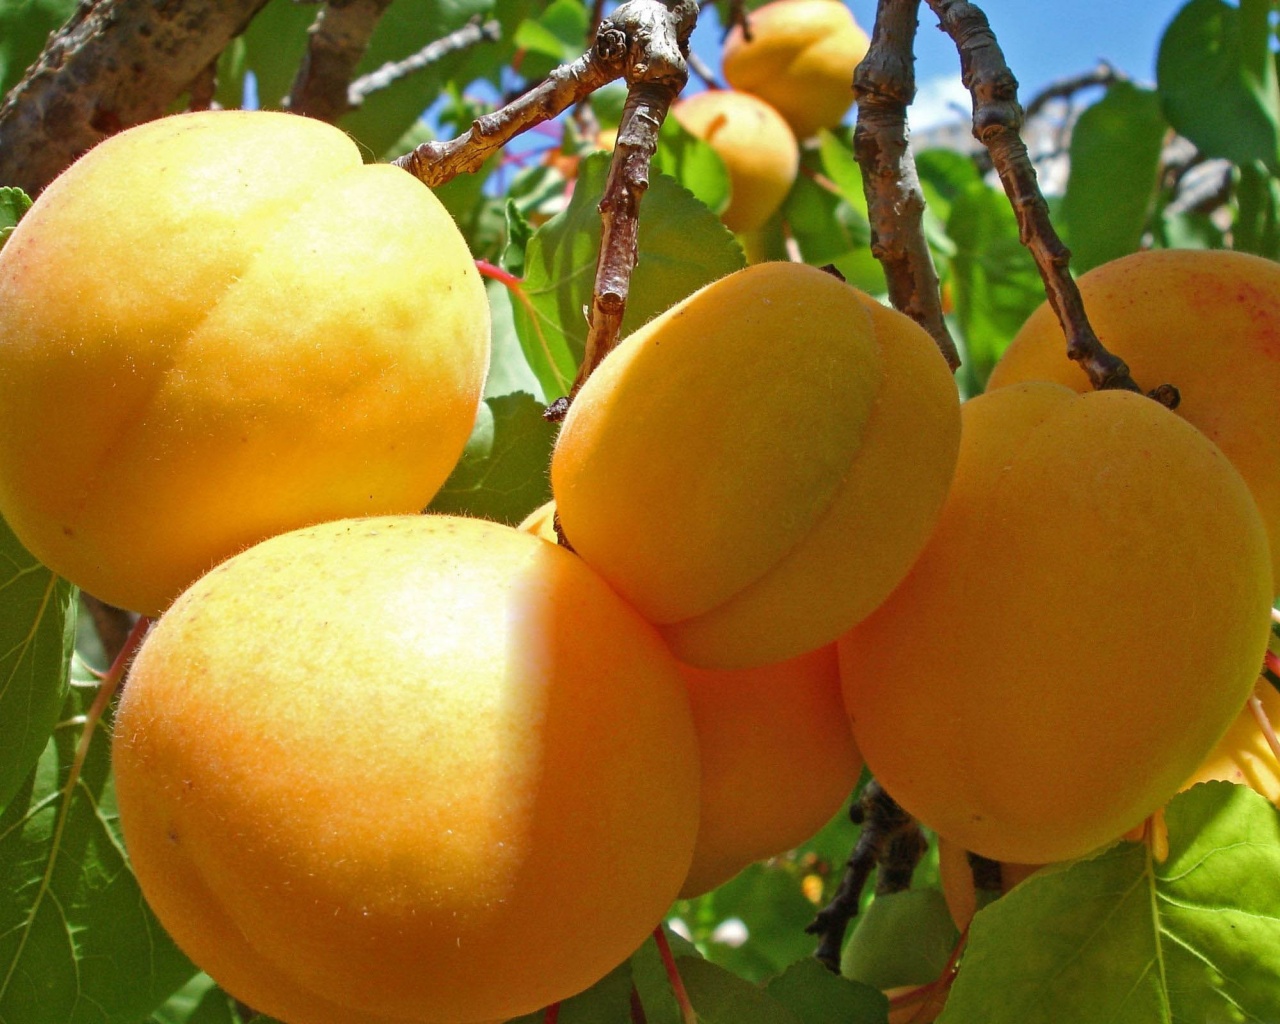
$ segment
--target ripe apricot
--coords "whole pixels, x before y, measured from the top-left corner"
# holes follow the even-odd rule
[[[660,920],[686,876],[697,828],[699,771],[694,727],[681,674],[657,634],[572,554],[511,528],[479,520],[414,515],[340,521],[277,536],[222,563],[183,594],[160,620],[137,657],[116,718],[113,758],[124,839],[145,897],[182,948],[236,997],[290,1024],[426,1024],[505,1020],[583,990],[631,953]]]
[[[1273,592],[1280,592],[1280,372],[1280,264],[1252,255],[1231,251],[1161,250],[1137,253],[1094,268],[1080,278],[1079,285],[1091,322],[1105,345],[1128,363],[1135,378],[1146,389],[1168,382],[1179,387],[1182,399],[1177,411],[1218,445],[1245,478],[1267,525],[1272,547]],[[990,389],[1025,380],[1052,380],[1082,392],[1090,387],[1084,372],[1066,357],[1062,331],[1047,304],[1037,309],[1022,327],[990,376]]]
[[[853,103],[853,72],[869,48],[869,39],[841,0],[774,0],[749,13],[752,38],[748,43],[739,25],[730,30],[723,50],[723,69],[726,81],[737,89],[759,96],[778,110],[800,140],[807,138],[822,128],[832,128],[839,124]]]
[[[1247,487],[1222,453],[1190,424],[1145,397],[1126,392],[1075,393],[1054,383],[1033,383],[1002,388],[964,404],[961,454],[947,503],[927,547],[907,577],[882,606],[840,640],[841,671],[855,738],[873,773],[903,807],[942,835],[991,859],[1032,864],[1074,858],[1123,834],[1171,797],[1226,731],[1257,677],[1269,635],[1271,577],[1266,533]]]
[[[291,528],[348,515],[419,511],[454,466],[472,427],[488,360],[489,320],[484,291],[463,238],[432,192],[391,165],[366,166],[350,138],[322,122],[282,113],[222,111],[169,117],[126,131],[97,146],[47,188],[0,251],[0,510],[22,542],[51,568],[107,602],[155,615],[200,574],[244,546]]]
[[[751,232],[760,229],[779,208],[794,183],[799,168],[799,149],[793,133],[779,113],[762,100],[749,94],[732,90],[708,90],[678,102],[671,110],[678,122],[690,133],[707,142],[723,161],[729,178],[731,194],[729,204],[721,213],[721,221],[733,232]]]
[[[781,663],[742,670],[705,670],[682,665],[698,736],[702,769],[701,812],[692,865],[680,894],[685,898],[702,894],[729,880],[749,864],[791,850],[816,834],[850,798],[863,765],[843,711],[837,654],[834,644]]]
[[[661,631],[681,660],[701,667],[740,668],[780,661],[828,644],[878,605],[906,573],[932,528],[953,471],[959,425],[957,392],[945,363],[926,333],[914,322],[815,268],[793,263],[764,263],[736,272],[699,290],[622,341],[589,378],[570,407],[552,457],[552,485],[564,531],[576,551]]]

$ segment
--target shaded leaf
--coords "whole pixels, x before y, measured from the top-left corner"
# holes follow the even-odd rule
[[[941,891],[934,888],[914,888],[905,891],[876,896],[861,915],[843,951],[841,965],[842,974],[879,989],[926,984],[939,978],[960,939]]]
[[[299,4],[291,0],[270,0],[252,20],[238,41],[238,50],[231,55],[231,63],[220,62],[219,99],[239,106],[245,74],[250,72],[254,75],[259,106],[264,109],[279,109],[291,87],[306,49],[307,32],[320,9],[310,4]]]
[[[1104,98],[1084,111],[1072,131],[1069,176],[1061,210],[1061,228],[1072,253],[1071,268],[1076,274],[1139,249],[1156,192],[1162,145],[1167,128],[1156,93],[1122,81],[1112,86]]]
[[[685,957],[677,957],[677,966],[700,1024],[802,1024],[802,1020],[760,987],[709,961]]]
[[[149,1019],[147,1024],[247,1024],[236,1009],[235,1000],[224,991],[206,974],[198,973],[185,985],[171,996]],[[272,1024],[267,1018],[258,1016],[253,1019],[253,1024]]]
[[[485,399],[473,431],[458,465],[430,505],[430,511],[479,517],[515,524],[551,497],[548,472],[551,450],[557,427],[543,418],[544,405],[526,392]]]
[[[0,518],[0,808],[4,808],[23,783],[43,751],[59,715],[67,692],[69,663],[75,635],[75,592],[70,584],[54,575],[23,548],[5,522]]]
[[[109,722],[97,722],[79,776],[73,774],[74,755],[97,687],[76,684],[63,707],[61,721],[35,767],[0,820],[0,1020],[24,1024],[139,1024],[194,974],[195,969],[177,949],[146,906],[125,857],[109,770]]]
[[[624,961],[608,974],[586,990],[560,1003],[556,1024],[626,1024],[632,1019],[630,1013],[632,981],[630,961]],[[507,1024],[546,1024],[546,1010],[541,1010],[512,1020]]]
[[[492,339],[490,365],[485,384],[484,398],[496,398],[518,392],[526,392],[543,401],[540,384],[529,368],[514,325],[513,303],[518,301],[503,283],[487,279],[485,285],[490,307]]]
[[[1221,0],[1190,0],[1173,19],[1160,41],[1156,67],[1158,90],[1166,118],[1175,130],[1192,141],[1204,154],[1244,164],[1260,161],[1276,172],[1280,163],[1280,115],[1274,93],[1248,73],[1243,56],[1240,9]]]
[[[1066,1024],[1228,1021],[1262,1024],[1280,1019],[1280,889],[1273,883],[1280,869],[1280,811],[1246,787],[1219,782],[1198,785],[1174,798],[1166,810],[1170,854],[1163,863],[1156,862],[1146,844],[1120,843],[1092,858],[1038,873],[974,916],[963,964],[939,1024]]]
[[[656,942],[651,936],[641,946],[631,958],[632,979],[645,1016],[645,1024],[683,1024],[682,1014]],[[677,942],[679,937],[667,930],[668,941],[675,955],[679,957]]]
[[[566,394],[583,353],[587,328],[585,310],[591,304],[601,231],[598,207],[609,165],[608,153],[594,153],[583,158],[570,207],[537,230],[526,248],[524,288],[536,311],[538,330],[524,309],[516,308],[516,322],[529,364],[549,397]],[[704,285],[745,265],[740,247],[714,214],[668,175],[654,174],[641,208],[638,237],[638,255],[622,329],[624,335]]]
[[[770,981],[766,988],[768,994],[795,1014],[803,1024],[886,1024],[888,1017],[888,1000],[880,990],[835,974],[811,957],[792,965],[782,974]]]
[[[60,26],[70,17],[77,5],[76,0],[0,0],[0,97],[8,92],[24,75],[28,67],[35,62],[43,48],[49,34]]]

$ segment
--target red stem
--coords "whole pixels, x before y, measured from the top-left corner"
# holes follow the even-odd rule
[[[653,936],[661,957],[674,994],[681,1011],[684,1024],[697,1024],[697,1017],[688,997],[687,991],[681,978],[663,927],[660,923],[654,930]]]

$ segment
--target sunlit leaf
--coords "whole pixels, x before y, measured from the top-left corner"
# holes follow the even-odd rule
[[[0,187],[0,246],[2,246],[22,216],[32,204],[32,200],[18,187]]]

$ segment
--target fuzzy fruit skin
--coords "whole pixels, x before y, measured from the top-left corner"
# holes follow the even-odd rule
[[[838,126],[853,103],[853,74],[858,63],[866,56],[870,40],[840,0],[774,0],[750,12],[751,41],[747,43],[740,26],[735,26],[727,37],[723,53],[723,69],[726,81],[734,88],[759,96],[779,111],[799,139],[807,139],[820,129]]]
[[[841,809],[856,785],[863,764],[843,711],[836,645],[829,646],[777,664],[742,670],[705,670],[681,665],[688,688],[700,746],[702,770],[701,817],[692,865],[680,895],[684,898],[700,895],[726,882],[749,864],[789,851],[812,837]]]
[[[1122,835],[1172,796],[1226,731],[1254,684],[1268,639],[1271,585],[1266,532],[1246,486],[1222,453],[1190,425],[1154,402],[1127,392],[1076,393],[1055,384],[1035,383],[1000,389],[965,404],[960,457],[950,494],[930,543],[902,584],[876,612],[840,640],[841,671],[855,738],[873,773],[904,808],[951,841],[994,860],[1039,863],[1074,858]]]
[[[1110,351],[1122,357],[1143,389],[1172,382],[1182,394],[1177,411],[1221,448],[1248,483],[1268,528],[1272,549],[1273,593],[1280,593],[1280,384],[1280,264],[1241,252],[1200,250],[1155,250],[1133,254],[1095,268],[1080,277],[1079,285],[1091,323]],[[1091,387],[1083,371],[1065,356],[1065,342],[1056,318],[1046,304],[1037,309],[1020,330],[991,374],[989,390],[1025,380],[1051,380],[1083,393]]]
[[[0,510],[26,547],[51,568],[107,602],[155,615],[195,578],[225,557],[269,535],[341,516],[416,512],[426,505],[455,464],[472,426],[489,358],[489,318],[483,287],[463,239],[439,201],[413,177],[391,166],[364,166],[352,140],[323,122],[282,113],[222,111],[170,117],[133,128],[98,145],[45,190],[0,252]]]
[[[236,997],[290,1024],[346,1024],[398,1020],[432,1024],[505,1020],[584,990],[631,953],[660,920],[687,873],[697,827],[699,772],[696,737],[681,674],[658,636],[575,557],[540,539],[491,522],[439,515],[339,521],[275,537],[221,564],[182,595],[159,622],[138,655],[116,718],[113,758],[125,842],[146,898],[182,948]]]
[[[730,180],[731,198],[720,218],[727,228],[736,232],[750,232],[760,229],[780,207],[795,180],[799,166],[799,149],[794,135],[782,116],[767,103],[752,94],[731,90],[709,90],[682,100],[671,111],[682,127],[711,146],[724,162]]]
[[[945,497],[958,444],[958,400],[950,372],[930,339],[915,323],[815,268],[793,263],[764,263],[734,273],[700,290],[623,340],[590,377],[569,408],[552,458],[552,483],[562,526],[573,548],[662,632],[681,661],[706,668],[742,668],[779,662],[830,643],[885,599],[923,547]]]

